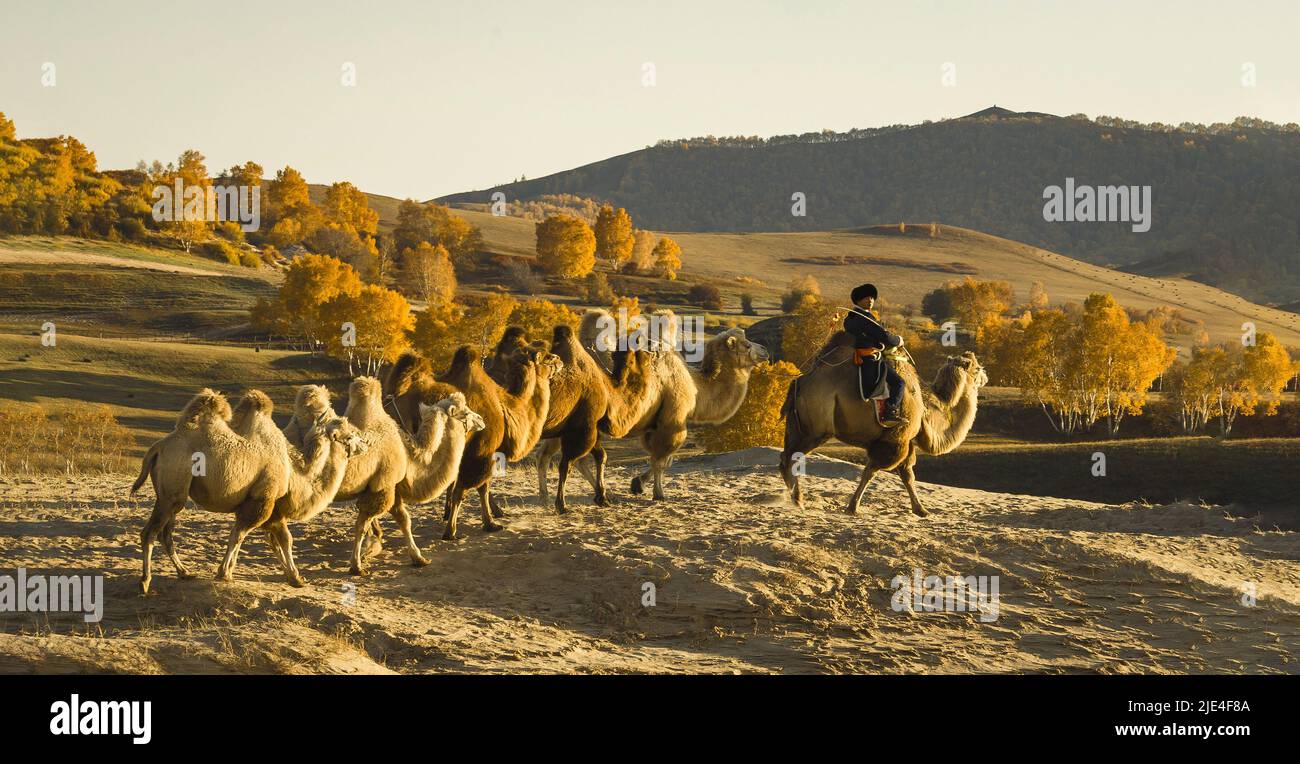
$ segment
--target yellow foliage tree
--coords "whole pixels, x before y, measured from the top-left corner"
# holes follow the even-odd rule
[[[701,428],[697,433],[697,440],[703,449],[710,452],[725,452],[760,446],[780,446],[783,441],[785,422],[780,412],[790,382],[799,375],[799,369],[787,361],[778,361],[773,363],[761,363],[752,370],[745,399],[734,416],[722,424]]]
[[[654,264],[658,275],[669,280],[675,280],[676,276],[682,265],[681,256],[681,248],[674,240],[665,236],[659,240],[652,253]]]
[[[535,225],[537,261],[545,271],[566,278],[583,278],[593,270],[595,263],[596,238],[590,226],[584,221],[572,215],[554,215]]]
[[[594,228],[594,233],[596,240],[596,256],[609,262],[616,267],[628,261],[632,254],[635,240],[631,218],[624,208],[614,209],[611,205],[605,204],[598,211]]]
[[[331,185],[326,192],[323,208],[325,219],[346,227],[362,237],[372,237],[376,234],[379,216],[377,211],[370,209],[367,196],[350,182],[338,182]]]
[[[1185,431],[1192,432],[1205,425],[1212,416],[1219,419],[1221,435],[1230,433],[1237,417],[1254,415],[1262,404],[1265,417],[1277,414],[1281,391],[1300,366],[1292,361],[1287,351],[1271,333],[1259,333],[1253,346],[1223,345],[1194,349],[1191,360],[1175,377],[1173,386]]]
[[[415,327],[409,304],[403,296],[392,290],[374,284],[364,286],[358,292],[338,294],[321,307],[322,319],[335,330],[325,335],[328,355],[348,361],[350,373],[356,374],[358,364],[364,374],[374,376],[384,364],[393,362],[409,346],[408,333]]]
[[[427,242],[420,242],[414,250],[408,248],[403,252],[402,277],[401,282],[408,293],[432,306],[449,303],[455,296],[457,285],[456,275],[448,250],[442,244],[432,245]]]
[[[410,343],[422,354],[432,361],[435,369],[446,369],[455,350],[462,345],[472,345],[485,354],[495,347],[508,324],[508,320],[518,305],[518,301],[507,295],[493,294],[466,307],[452,302],[429,308],[416,314],[414,326],[410,333]]]
[[[802,369],[841,323],[843,317],[840,310],[823,302],[815,295],[805,294],[791,312],[789,320],[785,324],[782,331],[782,358]]]
[[[521,326],[528,331],[530,338],[549,340],[555,325],[567,324],[577,329],[579,315],[565,305],[539,299],[519,303],[510,314],[506,324]]]
[[[260,298],[252,311],[252,324],[257,330],[305,340],[313,350],[322,339],[334,333],[326,323],[321,310],[324,305],[342,294],[357,295],[363,286],[360,277],[352,267],[333,257],[307,254],[297,258],[291,263],[275,298],[269,301]]]

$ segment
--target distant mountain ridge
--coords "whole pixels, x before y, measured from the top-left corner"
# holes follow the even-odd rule
[[[1114,118],[1059,117],[1038,112],[1018,112],[996,106],[959,118],[924,124],[767,138],[702,138],[668,142],[541,178],[439,197],[440,204],[488,203],[494,191],[525,202],[550,194],[573,194],[626,206],[638,226],[665,231],[807,231],[842,229],[891,220],[931,220],[985,231],[1095,263],[1121,267],[1150,275],[1187,276],[1260,301],[1283,302],[1300,298],[1300,125],[1278,126],[1248,118],[1217,125],[1146,125]],[[1088,186],[1152,186],[1152,230],[1137,234],[1125,223],[1056,223],[1043,220],[1043,190],[1069,179]],[[806,215],[791,214],[796,192],[806,200]]]

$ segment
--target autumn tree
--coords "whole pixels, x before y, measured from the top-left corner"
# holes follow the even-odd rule
[[[307,254],[293,260],[275,297],[271,301],[260,297],[252,312],[252,322],[255,329],[275,334],[303,339],[312,350],[322,341],[337,333],[339,328],[330,326],[322,310],[323,306],[341,294],[354,295],[360,293],[362,286],[361,278],[350,265],[330,256]]]
[[[823,346],[842,318],[839,311],[833,306],[823,303],[817,296],[805,295],[792,311],[789,319],[784,325],[782,331],[781,350],[782,358],[801,368],[805,367],[819,349]]]
[[[362,238],[376,236],[379,213],[370,209],[367,195],[348,182],[336,182],[327,189],[322,210],[326,220],[347,228]]]
[[[745,398],[735,415],[722,424],[701,428],[695,436],[704,450],[710,452],[726,452],[761,446],[780,446],[784,437],[785,423],[781,410],[789,385],[799,374],[799,368],[785,360],[771,363],[761,363],[752,370]]]
[[[500,339],[518,302],[508,295],[492,294],[468,304],[446,303],[427,309],[416,314],[413,328],[409,333],[410,342],[421,354],[430,359],[436,369],[446,368],[455,350],[462,345],[471,345],[486,355]]]
[[[518,304],[507,318],[506,325],[517,325],[526,328],[532,338],[549,340],[554,327],[561,324],[566,324],[576,329],[579,321],[579,315],[566,305],[554,303],[546,300],[530,300]]]
[[[397,292],[371,283],[354,292],[341,292],[321,306],[320,315],[325,325],[336,330],[325,333],[327,354],[348,361],[349,374],[363,373],[374,377],[384,364],[394,362],[400,354],[409,347],[408,334],[415,326],[408,301]]]
[[[564,278],[582,278],[594,269],[596,240],[592,229],[583,220],[571,215],[554,215],[535,225],[536,243],[539,264],[546,271]]]
[[[795,277],[790,281],[786,292],[781,297],[781,312],[790,312],[800,304],[805,296],[811,296],[821,299],[821,288],[816,278],[809,274]]]
[[[450,302],[454,298],[457,287],[456,274],[447,249],[441,245],[432,245],[427,242],[422,242],[413,250],[408,248],[403,254],[401,281],[408,293],[434,307]]]
[[[271,226],[266,238],[275,246],[282,249],[301,242],[314,233],[324,223],[324,217],[319,208],[311,202],[308,184],[300,173],[292,167],[286,166],[269,182],[263,208],[265,222]]]
[[[596,218],[594,233],[596,241],[596,256],[611,263],[614,267],[618,267],[628,261],[632,254],[635,240],[631,218],[623,207],[615,210],[611,205],[606,204],[601,206]]]
[[[1191,432],[1205,425],[1211,417],[1218,417],[1220,434],[1226,435],[1230,433],[1238,416],[1252,416],[1263,407],[1264,416],[1271,416],[1277,413],[1281,392],[1298,368],[1285,349],[1271,333],[1257,334],[1254,345],[1243,346],[1232,344],[1194,349],[1191,360],[1175,378],[1173,386],[1185,430]]]
[[[393,232],[394,242],[397,251],[403,251],[408,248],[414,249],[422,242],[445,246],[458,270],[474,267],[476,256],[484,249],[481,231],[445,206],[431,203],[423,204],[407,199],[399,205],[396,225]]]
[[[681,256],[682,248],[673,240],[666,236],[661,238],[655,247],[652,253],[656,274],[669,280],[675,280],[676,276],[682,265]]]
[[[654,251],[656,240],[652,232],[642,229],[635,229],[633,233],[633,246],[628,260],[621,269],[625,272],[638,273],[649,273],[654,267]]]

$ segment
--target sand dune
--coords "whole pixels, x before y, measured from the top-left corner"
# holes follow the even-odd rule
[[[856,517],[838,512],[858,471],[852,464],[815,456],[810,462],[810,507],[802,512],[782,504],[773,450],[756,450],[683,460],[672,468],[668,503],[626,497],[611,510],[591,507],[582,489],[573,493],[572,514],[560,518],[531,498],[532,473],[518,466],[500,483],[510,505],[507,531],[487,535],[467,521],[457,543],[440,542],[440,506],[416,509],[417,535],[434,563],[413,570],[392,531],[371,579],[350,578],[345,557],[352,510],[340,507],[296,530],[298,561],[311,586],[295,590],[283,583],[268,547],[259,536],[246,543],[234,584],[211,581],[229,519],[191,509],[181,515],[180,554],[204,577],[179,582],[162,554],[149,598],[136,596],[140,529],[153,497],[125,498],[130,476],[0,480],[0,572],[104,573],[107,605],[102,624],[84,624],[80,616],[0,614],[0,672],[744,672],[905,672],[1296,673],[1300,639],[1300,533],[1263,531],[1212,508],[1189,505],[1115,506],[921,484],[922,499],[938,515],[913,518],[896,477],[879,476]],[[929,576],[999,576],[998,618],[984,623],[976,613],[896,612],[891,606],[893,577]],[[614,486],[623,491],[630,472],[613,469]],[[655,605],[643,606],[647,582],[654,585]],[[1242,591],[1253,585],[1255,605],[1243,604]]]

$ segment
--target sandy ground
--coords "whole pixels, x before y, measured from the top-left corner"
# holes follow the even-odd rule
[[[1298,673],[1300,646],[1300,533],[1259,530],[1251,520],[1231,520],[1217,509],[1183,504],[1114,506],[921,484],[921,497],[936,515],[914,518],[897,478],[878,476],[857,516],[840,513],[857,468],[829,458],[811,458],[809,507],[801,512],[781,503],[773,450],[684,459],[672,471],[667,503],[626,496],[628,470],[612,470],[621,503],[610,509],[593,508],[580,478],[573,484],[570,514],[562,517],[536,504],[531,470],[516,466],[499,484],[509,501],[506,531],[486,535],[478,526],[476,500],[471,500],[458,542],[441,542],[440,506],[415,510],[417,537],[433,564],[413,569],[392,526],[370,578],[356,579],[345,572],[351,507],[338,507],[295,531],[297,558],[310,586],[289,588],[260,534],[247,543],[233,584],[210,580],[229,526],[228,517],[187,509],[177,535],[181,556],[202,577],[180,582],[159,549],[152,594],[137,596],[140,554],[138,534],[153,499],[148,486],[135,501],[126,497],[130,476],[0,480],[0,573],[105,574],[106,611],[101,624],[85,624],[79,615],[0,614],[0,672],[285,672],[535,672],[912,673],[917,672]],[[891,606],[893,577],[920,575],[999,576],[998,618],[988,623],[972,612],[896,612]],[[654,584],[655,605],[642,605],[646,583]],[[1244,605],[1241,592],[1252,585],[1257,599]]]

